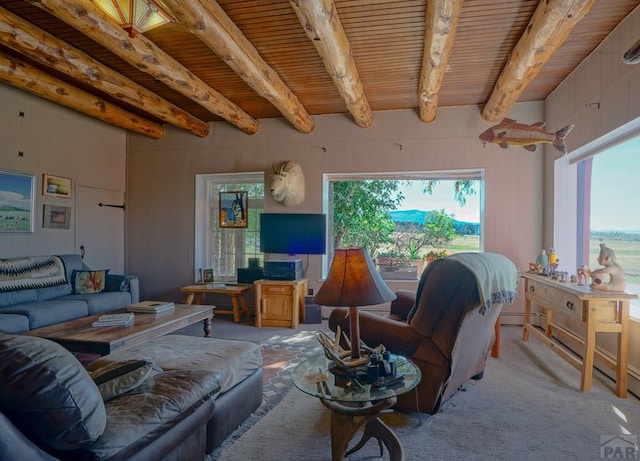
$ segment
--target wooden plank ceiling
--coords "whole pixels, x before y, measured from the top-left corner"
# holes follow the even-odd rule
[[[313,132],[315,114],[346,114],[361,127],[371,126],[377,110],[413,109],[425,123],[436,119],[438,107],[477,105],[486,120],[500,120],[514,102],[542,100],[639,4],[640,0],[335,0],[167,0],[163,1],[176,20],[132,38],[119,36],[112,21],[101,19],[91,0],[3,0],[0,4],[0,81],[17,86],[111,123],[159,139],[165,122],[207,137],[207,122],[226,120],[249,134],[258,130],[260,119],[285,116],[300,133]],[[128,78],[111,86],[131,89],[131,98],[107,86],[121,76]],[[68,54],[76,50],[88,60],[83,69],[69,70],[85,59]],[[52,34],[50,48],[37,45],[49,41],[40,31]],[[118,74],[105,74],[92,59]]]

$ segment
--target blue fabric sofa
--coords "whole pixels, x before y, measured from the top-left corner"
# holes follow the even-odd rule
[[[77,294],[76,287],[73,287],[74,271],[92,271],[84,264],[80,255],[74,254],[67,255],[0,259],[0,331],[19,333],[78,318],[110,311],[139,301],[139,284],[137,276],[111,274],[107,272],[103,291],[96,293]]]

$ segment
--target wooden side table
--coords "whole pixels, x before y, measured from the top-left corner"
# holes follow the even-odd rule
[[[232,303],[232,310],[228,310],[216,309],[216,314],[232,314],[236,323],[240,322],[242,315],[245,314],[250,315],[250,313],[245,300],[243,294],[249,290],[250,286],[232,285],[228,285],[224,287],[214,288],[207,288],[205,284],[184,286],[180,291],[188,294],[186,304],[201,304],[207,294],[224,294],[230,296]]]
[[[591,388],[595,354],[616,371],[616,395],[627,398],[628,366],[628,352],[629,308],[630,300],[638,297],[634,294],[593,290],[589,287],[566,282],[559,282],[537,274],[525,273],[521,275],[525,280],[525,309],[522,341],[527,341],[530,332],[581,372],[581,391],[589,392]],[[612,358],[595,348],[596,333],[612,333],[617,335],[617,357]],[[555,330],[571,338],[584,346],[582,361],[552,337]],[[554,315],[559,315],[571,321],[583,322],[586,330],[584,339],[554,322]],[[544,333],[530,324],[531,303],[537,304],[544,309],[547,321]]]
[[[383,445],[388,449],[390,461],[404,461],[404,450],[400,440],[390,427],[380,420],[379,416],[394,411],[390,408],[397,402],[397,396],[415,389],[422,377],[420,370],[412,361],[404,357],[392,355],[397,365],[397,373],[404,376],[404,381],[393,386],[376,388],[370,384],[358,382],[353,378],[336,382],[335,377],[329,370],[329,362],[322,353],[300,363],[295,369],[292,377],[294,385],[306,394],[319,398],[323,405],[331,410],[331,445],[332,461],[340,461],[362,448],[369,439],[374,438],[378,441],[381,458],[383,454]],[[361,438],[352,448],[348,450],[349,443],[364,426]]]
[[[301,279],[292,281],[272,280],[258,280],[254,282],[255,287],[256,307],[256,327],[266,326],[296,328],[304,314],[305,296],[307,289],[307,279]]]

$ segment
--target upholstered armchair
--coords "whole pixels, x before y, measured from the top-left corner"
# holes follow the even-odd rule
[[[360,312],[360,339],[373,348],[382,343],[390,352],[409,357],[421,370],[422,378],[416,392],[410,392],[399,397],[395,408],[432,414],[469,379],[482,377],[488,352],[495,339],[494,326],[504,303],[512,303],[517,296],[518,271],[514,264],[504,256],[493,253],[464,253],[431,262],[422,274],[415,294],[404,290],[397,292],[397,298],[392,303],[389,317],[383,317],[367,312]],[[342,331],[349,332],[347,309],[337,308],[330,314],[329,325],[334,332],[340,326]]]

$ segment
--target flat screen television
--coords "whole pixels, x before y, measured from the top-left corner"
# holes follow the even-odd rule
[[[264,253],[299,254],[326,254],[326,214],[266,213],[261,213],[260,218],[260,251]]]

